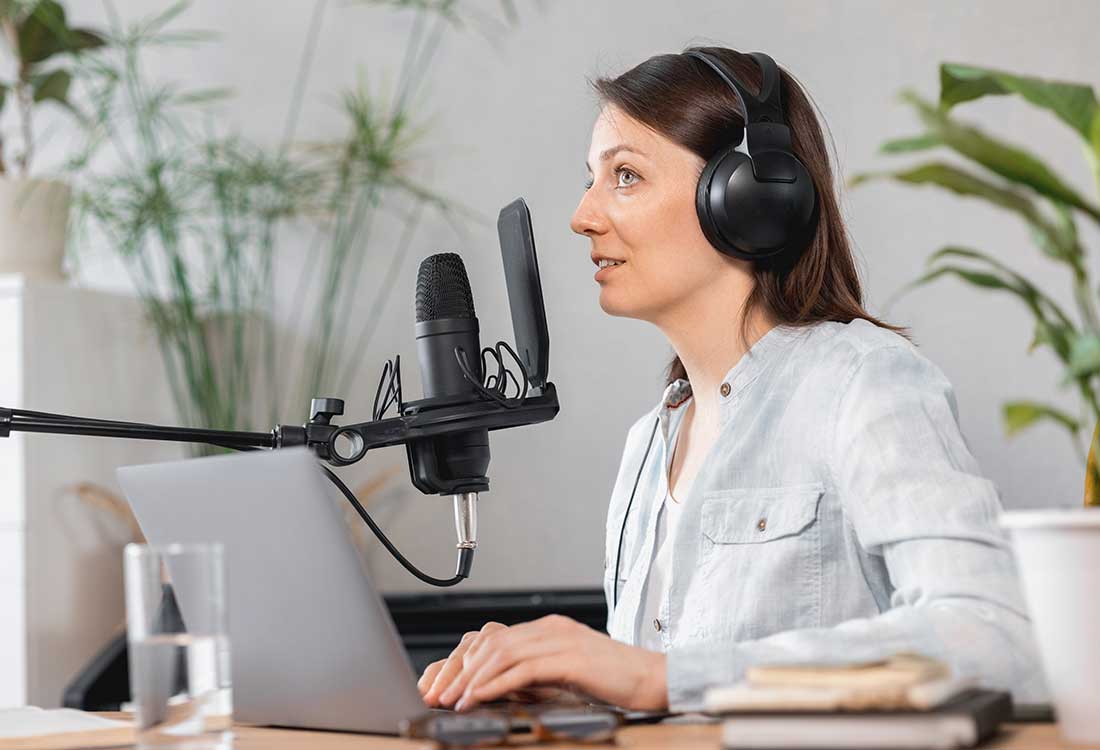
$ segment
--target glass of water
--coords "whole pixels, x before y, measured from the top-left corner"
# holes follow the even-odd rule
[[[139,748],[212,750],[231,747],[232,701],[226,616],[223,550],[221,544],[192,543],[161,546],[130,544],[126,546],[124,570],[128,636],[129,677]]]

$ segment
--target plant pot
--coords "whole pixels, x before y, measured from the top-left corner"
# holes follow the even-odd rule
[[[1060,731],[1070,743],[1100,744],[1100,718],[1097,714],[1097,697],[1100,693],[1100,641],[1095,634],[1100,619],[1100,599],[1096,595],[1100,570],[1100,508],[1018,511],[1002,513],[1001,525],[1011,530],[1022,584],[1047,682],[1056,712]]]
[[[63,182],[28,178],[0,177],[0,273],[9,274],[17,273],[36,279],[59,280],[65,278],[62,270],[71,193],[69,186]]]

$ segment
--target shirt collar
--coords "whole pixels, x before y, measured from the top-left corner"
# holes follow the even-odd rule
[[[724,415],[726,406],[734,401],[737,397],[762,371],[778,352],[782,351],[786,343],[805,332],[805,327],[782,325],[776,325],[758,339],[727,373],[720,386],[719,401]],[[670,411],[683,405],[693,393],[689,380],[679,378],[668,384],[663,393],[659,412],[662,420],[666,419]],[[728,393],[722,393],[725,385],[729,386]]]

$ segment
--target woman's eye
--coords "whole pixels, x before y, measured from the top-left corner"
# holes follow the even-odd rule
[[[618,178],[618,187],[628,187],[636,183],[639,179],[637,175],[628,168],[620,167],[616,171]]]
[[[587,190],[593,186],[594,182],[593,178],[590,177],[585,180],[584,185],[584,189]]]

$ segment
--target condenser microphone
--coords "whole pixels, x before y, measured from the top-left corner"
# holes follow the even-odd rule
[[[416,314],[415,333],[424,400],[419,409],[441,409],[478,400],[477,387],[482,383],[483,373],[478,320],[475,313],[469,281],[462,259],[455,253],[440,253],[427,258],[420,264],[416,288]],[[425,494],[453,495],[459,548],[474,548],[476,544],[476,504],[478,493],[488,490],[487,470],[490,458],[488,430],[481,428],[407,443],[411,481]]]

